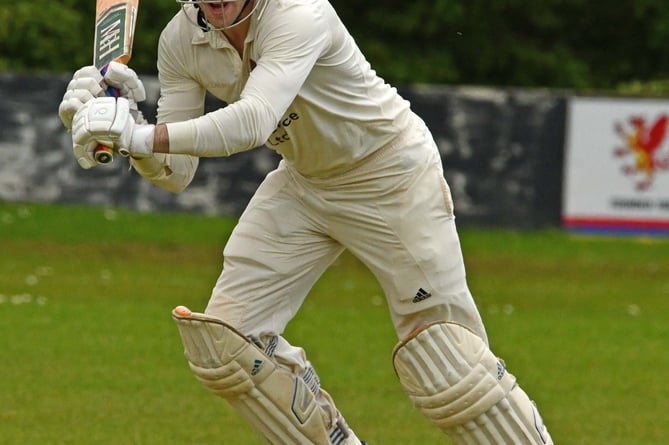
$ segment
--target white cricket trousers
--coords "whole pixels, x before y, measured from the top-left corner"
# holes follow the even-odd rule
[[[462,252],[455,225],[450,191],[444,178],[440,156],[431,134],[421,119],[414,115],[409,126],[391,142],[346,172],[327,178],[310,178],[302,176],[284,161],[266,177],[243,213],[224,250],[224,265],[205,312],[223,319],[246,335],[260,339],[282,334],[287,324],[296,314],[313,285],[346,248],[370,269],[383,289],[398,338],[402,338],[424,323],[446,320],[460,323],[487,340],[481,318],[467,286]],[[282,338],[274,356],[303,368],[308,366],[302,350],[292,346]]]

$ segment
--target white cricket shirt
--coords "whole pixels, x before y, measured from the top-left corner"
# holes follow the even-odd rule
[[[348,169],[357,162],[386,144],[405,127],[410,112],[408,103],[373,70],[327,0],[268,0],[265,10],[254,12],[245,44],[243,60],[220,31],[203,32],[189,21],[185,14],[195,15],[195,9],[190,6],[179,12],[165,28],[160,38],[158,62],[161,92],[158,108],[158,123],[168,123],[170,152],[205,157],[225,156],[264,145],[276,151],[299,172],[305,176],[326,177]],[[205,90],[230,105],[203,115]]]

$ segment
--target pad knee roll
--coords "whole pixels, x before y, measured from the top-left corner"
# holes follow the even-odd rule
[[[393,364],[401,384],[417,408],[436,425],[450,436],[455,444],[487,445],[492,444],[553,444],[536,409],[525,393],[516,384],[515,377],[507,372],[502,362],[494,356],[482,339],[464,327],[453,323],[435,323],[424,328],[396,346],[393,355]]]
[[[337,419],[329,419],[318,405],[313,384],[309,385],[309,376],[300,377],[277,364],[261,349],[236,330],[219,319],[202,314],[194,313],[183,307],[174,309],[172,315],[178,327],[184,346],[184,353],[192,370],[200,382],[213,393],[226,399],[270,443],[278,445],[289,445],[304,444],[325,445],[342,444],[351,433],[344,424],[336,423]]]

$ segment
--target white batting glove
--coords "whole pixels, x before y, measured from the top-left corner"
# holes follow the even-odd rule
[[[121,96],[128,99],[132,105],[143,101],[147,99],[144,85],[134,70],[124,64],[112,61],[109,64],[103,78],[106,84],[120,90]]]
[[[123,64],[116,62],[110,62],[103,78],[96,66],[86,66],[76,71],[68,85],[66,91],[59,107],[59,116],[67,130],[71,130],[74,115],[84,103],[96,97],[105,96],[108,85],[119,90],[120,96],[128,99],[134,116],[137,123],[147,123],[138,108],[138,103],[146,100],[145,88],[135,71]]]
[[[153,155],[153,145],[154,125],[137,124],[132,116],[128,98],[100,97],[87,102],[75,114],[72,122],[73,153],[80,166],[85,169],[89,169],[97,165],[94,155],[96,147],[101,144],[112,148],[123,156],[131,156],[135,158],[145,158]]]
[[[138,103],[142,102],[146,100],[146,91],[143,83],[134,70],[124,64],[112,61],[109,64],[103,78],[106,85],[116,88],[120,92],[120,96],[128,99],[131,111],[136,123],[143,124],[147,122],[138,107]]]
[[[65,93],[59,107],[59,116],[63,124],[67,130],[72,130],[72,121],[75,114],[85,103],[99,96],[104,95],[104,91],[102,85],[103,78],[95,66],[87,66],[76,71],[68,85]]]

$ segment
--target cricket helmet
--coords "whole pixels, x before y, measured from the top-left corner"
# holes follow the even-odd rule
[[[234,27],[242,23],[248,19],[258,10],[262,11],[268,0],[175,0],[181,7],[189,21],[200,28],[204,31],[223,31]],[[215,27],[207,21],[204,13],[200,8],[199,4],[206,3],[220,4],[225,3],[231,3],[234,2],[244,2],[238,16],[228,25],[220,27]],[[196,12],[184,10],[189,4],[194,6]],[[245,14],[244,13],[251,1],[253,4],[249,11]]]

